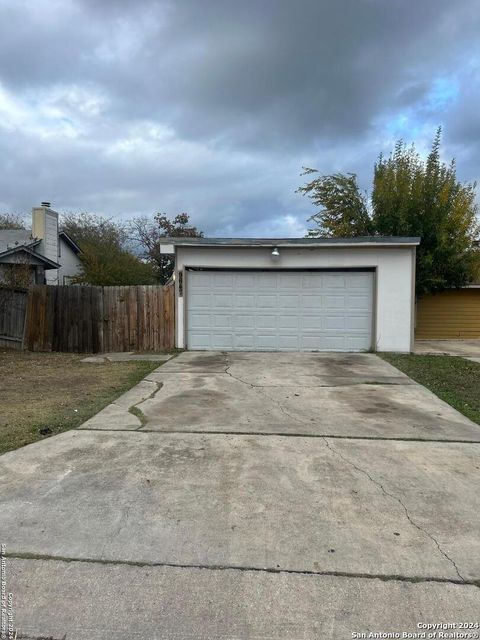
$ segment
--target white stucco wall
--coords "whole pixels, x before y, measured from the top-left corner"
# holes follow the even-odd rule
[[[412,348],[413,332],[414,278],[415,249],[409,246],[396,246],[383,247],[337,247],[280,248],[280,257],[273,261],[270,247],[177,247],[176,256],[176,326],[177,348],[185,348],[185,330],[184,303],[188,278],[186,267],[209,267],[235,269],[250,268],[269,269],[363,267],[375,267],[376,273],[374,348],[379,351],[409,352]],[[183,281],[184,297],[179,297],[179,272],[184,272]]]

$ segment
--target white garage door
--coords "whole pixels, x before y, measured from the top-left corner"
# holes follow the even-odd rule
[[[187,348],[194,350],[283,351],[356,351],[371,349],[372,343],[373,272],[337,272],[187,271]]]

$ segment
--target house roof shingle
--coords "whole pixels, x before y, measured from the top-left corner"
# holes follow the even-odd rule
[[[30,246],[38,244],[39,241],[32,237],[31,230],[26,230],[23,229],[19,230],[0,230],[0,253],[1,253],[19,246]]]

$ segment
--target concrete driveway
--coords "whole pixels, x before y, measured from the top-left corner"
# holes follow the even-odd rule
[[[419,623],[478,622],[480,613],[480,428],[373,354],[253,353],[186,353],[171,360],[80,428],[0,457],[0,541],[6,545],[7,590],[13,591],[15,623],[28,637],[51,636],[68,640],[195,639],[351,639],[353,633],[418,631]]]
[[[458,339],[454,340],[415,340],[414,353],[426,355],[448,355],[462,357],[475,362],[480,363],[480,339]]]

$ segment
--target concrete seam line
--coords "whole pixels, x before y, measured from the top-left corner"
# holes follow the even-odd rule
[[[137,406],[148,400],[153,399],[163,386],[164,383],[162,382],[155,381],[157,388],[145,398],[143,398],[139,401],[128,408],[128,412],[138,418],[141,424],[136,430],[143,429],[141,428],[149,422],[142,410]]]
[[[331,446],[326,437],[323,437],[324,441],[328,449],[334,453],[345,462],[364,475],[374,484],[381,489],[384,494],[399,503],[403,509],[408,520],[414,527],[428,537],[436,546],[438,550],[453,566],[460,580],[464,582],[465,581],[464,577],[460,574],[458,567],[454,560],[444,551],[435,537],[413,520],[406,506],[401,498],[387,491],[383,485],[372,477],[368,472],[354,463],[337,450]]]
[[[259,385],[248,382],[235,376],[228,371],[224,369],[220,371],[173,371],[161,372],[163,376],[170,375],[209,375],[209,376],[226,374],[236,380],[253,388],[330,388],[350,386],[359,386],[363,385],[374,386],[422,386],[411,380],[396,382],[389,382],[376,380],[371,380],[334,384],[299,385],[292,384],[278,385]],[[143,379],[149,381],[154,381],[149,376]],[[340,376],[321,376],[327,378]]]
[[[351,386],[359,386],[363,385],[372,386],[413,386],[417,384],[408,379],[401,382],[389,382],[370,380],[359,381],[357,382],[354,381],[346,383],[336,384],[299,385],[266,385],[254,384],[236,376],[231,373],[231,364],[228,364],[223,372],[233,379],[254,389],[283,388],[331,388]],[[343,377],[341,376],[323,376],[326,377]]]
[[[4,557],[16,560],[95,564],[111,566],[151,567],[166,568],[191,569],[210,571],[235,571],[280,574],[314,576],[326,576],[355,579],[363,579],[404,582],[413,584],[426,583],[455,584],[461,586],[472,586],[480,588],[480,580],[446,578],[431,576],[407,576],[396,574],[381,574],[327,570],[323,571],[307,570],[284,569],[273,567],[267,567],[214,564],[207,565],[182,563],[146,561],[115,560],[92,558],[79,558],[60,556],[55,556],[30,553],[7,553]]]
[[[201,430],[185,429],[162,429],[160,430],[139,428],[135,429],[118,429],[112,428],[104,429],[100,429],[92,427],[79,427],[70,431],[109,432],[113,432],[117,433],[126,432],[135,433],[154,434],[159,436],[168,434],[209,435],[226,435],[249,436],[276,437],[301,438],[316,438],[318,439],[327,438],[339,440],[350,440],[357,441],[361,440],[387,442],[410,442],[427,444],[432,443],[451,445],[452,444],[467,444],[480,445],[480,440],[455,440],[400,437],[372,436],[361,436],[345,435],[298,433],[246,431],[222,430],[211,430],[205,429]]]
[[[139,426],[134,429],[130,430],[131,431],[136,431],[142,428],[147,422],[146,418],[143,412],[135,405],[131,405],[133,406],[129,407],[128,412],[137,418],[140,422],[140,426]],[[117,430],[121,432],[121,429]]]

